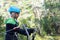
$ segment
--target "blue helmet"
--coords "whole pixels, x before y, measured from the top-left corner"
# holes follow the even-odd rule
[[[15,12],[20,13],[21,10],[19,8],[15,6],[12,6],[9,8],[9,12]]]

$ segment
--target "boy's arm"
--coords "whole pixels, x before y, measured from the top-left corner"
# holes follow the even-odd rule
[[[9,31],[9,32],[6,33],[12,33],[15,32],[12,30],[11,29],[13,29],[14,27],[17,27],[13,24],[8,23],[6,24],[6,31]],[[9,31],[10,29],[11,31]]]

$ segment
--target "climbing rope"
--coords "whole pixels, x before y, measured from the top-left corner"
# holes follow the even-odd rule
[[[8,32],[12,31],[14,29],[11,29],[5,32],[1,32],[0,34],[6,34]]]
[[[27,29],[23,23],[23,28],[24,28],[27,34],[27,40],[34,40],[36,33],[36,31],[35,31],[32,36],[31,38],[27,30]],[[5,32],[0,33],[1,34],[7,35],[6,34],[6,33],[11,31],[15,29],[11,29]]]

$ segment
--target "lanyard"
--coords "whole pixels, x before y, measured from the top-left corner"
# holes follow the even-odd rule
[[[5,32],[0,33],[1,34],[6,34],[8,32],[12,31],[14,29],[11,29]]]

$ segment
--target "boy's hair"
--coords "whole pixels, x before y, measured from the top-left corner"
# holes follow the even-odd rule
[[[17,12],[10,12],[10,14],[15,13],[20,14]]]

